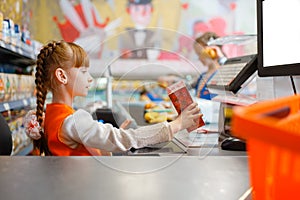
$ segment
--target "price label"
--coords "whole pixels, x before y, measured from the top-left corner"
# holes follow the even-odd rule
[[[23,105],[26,106],[28,105],[28,101],[25,99],[23,99]]]
[[[16,50],[15,46],[11,45],[11,50],[15,52],[16,52]]]
[[[20,54],[23,54],[22,50],[19,48],[17,48],[17,52]]]
[[[6,110],[10,110],[10,107],[8,103],[4,103],[3,105],[5,109]]]

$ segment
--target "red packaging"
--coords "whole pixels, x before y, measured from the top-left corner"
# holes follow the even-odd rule
[[[178,114],[178,116],[181,112],[183,110],[191,104],[193,103],[193,100],[184,82],[182,81],[180,81],[176,83],[168,87],[167,86],[167,90],[169,97],[171,100]],[[203,117],[199,117],[198,123],[194,126],[188,128],[187,131],[190,132],[206,124],[204,122],[202,118]]]

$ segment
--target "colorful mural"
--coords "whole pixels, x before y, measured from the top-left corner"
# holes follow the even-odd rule
[[[33,38],[43,43],[53,39],[63,39],[77,42],[89,51],[91,56],[97,58],[104,58],[114,56],[118,56],[124,58],[145,58],[150,54],[141,50],[154,48],[159,50],[159,52],[149,52],[158,59],[176,59],[181,56],[189,58],[193,58],[193,50],[191,45],[196,37],[207,31],[211,31],[215,32],[220,36],[236,34],[256,34],[256,9],[255,0],[145,0],[56,0],[34,1],[23,0],[23,10],[30,18],[30,23],[29,28]],[[243,53],[242,47],[236,46],[226,46],[223,49],[229,57],[236,56]]]
[[[181,16],[181,23],[177,30],[182,31],[187,34],[179,37],[178,52],[187,56],[189,56],[192,51],[192,47],[193,39],[208,31],[215,32],[219,36],[249,34],[256,34],[256,5],[255,1],[229,0],[213,0],[215,1],[207,0],[186,0],[184,4],[186,9],[183,9]],[[243,46],[229,44],[222,47],[228,57],[234,57],[243,54]],[[187,33],[183,31],[187,29]]]

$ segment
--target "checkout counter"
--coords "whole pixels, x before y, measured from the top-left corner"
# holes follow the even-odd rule
[[[150,157],[148,156],[104,157],[16,157],[1,157],[0,168],[0,191],[2,199],[18,200],[20,199],[24,200],[41,199],[45,200],[60,199],[66,200],[83,199],[150,199],[221,199],[226,200],[241,199],[252,199],[248,196],[249,186],[249,181],[247,157],[243,156],[208,156],[203,158],[196,156],[178,156]]]
[[[151,146],[108,157],[104,156],[98,157],[51,157],[21,156],[0,156],[0,188],[1,198],[13,200],[51,199],[62,199],[66,200],[83,199],[186,199],[221,199],[225,200],[242,199],[251,199],[249,178],[248,159],[244,151],[222,151],[218,141],[219,133],[200,134],[195,132],[189,134],[180,131],[172,141]]]
[[[222,150],[221,142],[224,138],[224,126],[228,126],[223,118],[225,118],[223,110],[224,108],[221,103],[195,98],[203,114],[203,118],[206,124],[200,131],[193,131],[189,133],[185,130],[181,131],[175,135],[172,141],[158,144],[140,149],[132,149],[128,152],[124,153],[118,153],[113,155],[125,155],[136,156],[134,155],[157,156],[181,155],[190,156],[198,156],[202,157],[207,156],[246,156],[246,151],[234,150]],[[115,114],[114,119],[117,119],[117,124],[121,124],[125,119],[131,118],[133,121],[133,126],[141,126],[150,125],[145,122],[144,115],[144,108],[145,102],[114,102],[113,110],[115,110]],[[219,122],[224,123],[221,126]]]

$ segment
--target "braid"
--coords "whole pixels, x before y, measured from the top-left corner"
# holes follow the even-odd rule
[[[37,58],[37,63],[35,76],[36,92],[37,90],[36,95],[37,99],[36,102],[37,106],[36,109],[36,113],[37,121],[39,122],[40,126],[43,124],[43,118],[44,106],[46,98],[47,92],[47,84],[46,86],[47,78],[47,71],[45,65],[47,64],[46,61],[49,56],[53,53],[57,44],[56,42],[51,42],[53,43],[50,43],[41,50]],[[40,133],[41,137],[39,140],[35,140],[34,143],[34,148],[38,150],[40,155],[43,154],[47,155],[51,155],[51,151],[50,153],[47,143],[47,140],[45,136],[44,130],[40,130]]]
[[[56,95],[55,91],[59,91],[60,83],[57,79],[55,72],[58,68],[67,69],[71,69],[72,67],[89,66],[89,62],[88,57],[85,51],[79,46],[74,43],[70,43],[63,41],[53,41],[44,46],[40,51],[37,57],[35,77],[36,91],[36,117],[37,121],[41,127],[43,127],[44,121],[44,108],[46,100],[47,92],[50,91],[55,95]],[[40,131],[41,138],[33,142],[34,146],[34,150],[40,155],[52,155],[49,149],[48,144],[48,133],[44,131],[49,129],[46,126],[45,129]]]

